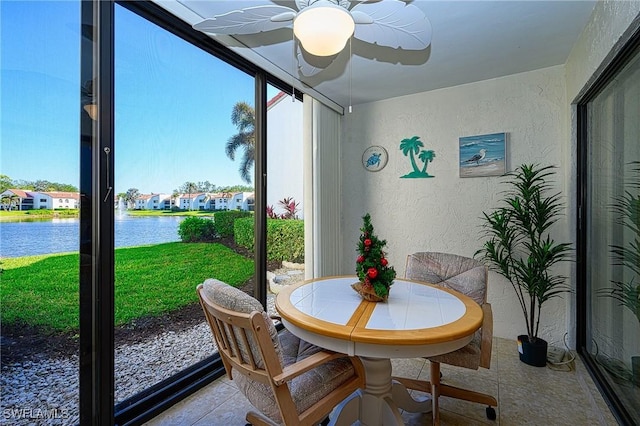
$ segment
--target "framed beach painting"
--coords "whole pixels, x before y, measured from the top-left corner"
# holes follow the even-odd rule
[[[506,151],[507,133],[494,133],[492,134],[480,135],[464,137],[459,137],[459,177],[475,177],[500,176],[506,173]]]

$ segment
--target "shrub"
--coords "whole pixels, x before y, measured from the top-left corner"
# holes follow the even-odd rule
[[[214,213],[214,220],[216,225],[216,229],[220,237],[229,237],[234,235],[234,223],[236,219],[245,217],[252,216],[252,213],[244,211],[239,211],[232,210],[228,211],[222,211]]]
[[[53,215],[54,211],[55,210],[47,209],[35,209],[31,210],[26,210],[25,213],[26,215],[41,216],[46,216]],[[74,211],[77,213],[77,210]]]
[[[196,217],[188,217],[181,222],[179,226],[178,233],[183,242],[193,242],[212,241],[216,236],[216,227],[213,221],[208,219]]]
[[[274,260],[287,261],[300,263],[304,261],[304,221],[300,220],[267,220],[267,260]]]
[[[247,217],[235,220],[234,225],[234,239],[235,243],[252,251],[254,247],[254,217]]]
[[[267,219],[267,260],[275,260],[297,262],[304,262],[304,221],[300,220],[285,220]],[[236,244],[244,247],[250,250],[254,250],[254,222],[253,218],[243,218],[235,221],[234,231]]]

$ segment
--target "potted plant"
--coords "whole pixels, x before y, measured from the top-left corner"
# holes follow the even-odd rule
[[[624,245],[610,245],[610,251],[614,265],[620,266],[628,272],[627,278],[623,280],[612,280],[612,287],[599,290],[600,295],[609,296],[618,301],[620,305],[628,308],[640,323],[640,283],[638,279],[640,274],[640,161],[634,161],[630,163],[632,168],[632,178],[628,183],[623,195],[614,198],[611,208],[615,216],[614,221],[627,231],[628,243]],[[631,356],[632,368],[632,380],[635,384],[640,385],[640,356]]]
[[[546,366],[547,342],[538,336],[542,304],[548,300],[570,290],[565,277],[553,272],[554,265],[568,259],[571,248],[569,243],[558,243],[550,237],[549,230],[562,214],[563,205],[559,193],[549,193],[551,186],[548,180],[554,173],[554,166],[542,166],[535,164],[524,164],[507,174],[509,189],[505,191],[505,196],[501,206],[489,213],[483,213],[483,233],[487,239],[476,253],[493,270],[505,277],[513,286],[525,319],[527,334],[518,336],[518,347],[521,361],[534,366]]]

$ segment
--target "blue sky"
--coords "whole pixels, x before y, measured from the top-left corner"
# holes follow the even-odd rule
[[[231,162],[224,153],[225,141],[237,131],[230,121],[232,106],[239,101],[254,102],[254,79],[120,7],[116,6],[116,84],[115,193],[134,187],[145,193],[170,192],[186,181],[208,181],[219,186],[243,184],[237,172],[239,161]],[[79,186],[79,161],[80,67],[79,2],[71,1],[18,2],[2,1],[0,5],[0,66],[2,71],[0,85],[0,172],[14,179],[33,180],[41,179]],[[278,92],[271,89],[269,97]]]

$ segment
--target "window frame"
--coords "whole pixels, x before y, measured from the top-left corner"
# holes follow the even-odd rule
[[[615,417],[622,424],[633,424],[633,419],[606,379],[604,374],[594,358],[587,349],[588,339],[589,304],[590,299],[588,282],[589,278],[587,236],[588,232],[589,214],[588,174],[590,165],[588,161],[589,156],[588,145],[588,106],[633,58],[640,54],[640,23],[621,48],[617,52],[588,89],[577,102],[576,118],[577,138],[577,182],[576,255],[577,259],[576,264],[577,283],[576,288],[576,348],[588,371],[610,406]]]

